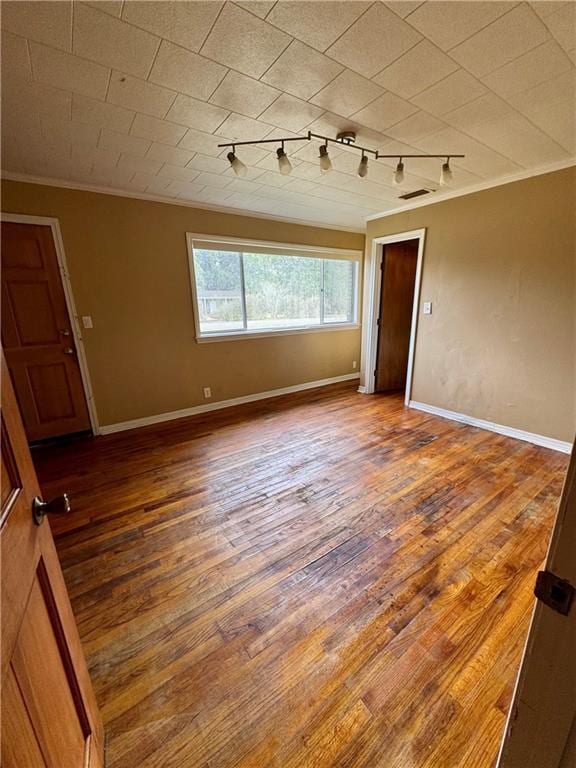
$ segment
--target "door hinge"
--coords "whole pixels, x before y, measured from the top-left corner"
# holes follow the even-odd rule
[[[563,615],[568,615],[574,598],[575,590],[574,586],[568,581],[563,579],[548,571],[540,571],[537,575],[534,591],[536,598],[552,609]]]

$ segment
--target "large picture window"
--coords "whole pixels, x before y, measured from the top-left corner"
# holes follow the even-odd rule
[[[198,338],[263,334],[313,329],[328,329],[357,324],[358,258],[337,255],[333,252],[305,251],[300,247],[253,243],[206,241],[189,235],[192,277]]]

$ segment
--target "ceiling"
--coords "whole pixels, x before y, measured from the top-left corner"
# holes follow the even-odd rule
[[[422,187],[437,189],[440,160],[406,160],[406,178],[401,191],[392,185],[393,161],[370,161],[367,179],[357,178],[358,152],[331,146],[332,172],[321,174],[318,165],[318,141],[286,144],[293,167],[290,177],[279,175],[274,143],[237,149],[238,156],[248,167],[246,178],[236,178],[218,142],[298,135],[309,130],[331,136],[345,129],[356,130],[358,143],[388,153],[464,153],[466,158],[453,163],[453,187],[459,189],[560,162],[576,156],[576,2],[444,2],[440,0],[387,2],[235,2],[103,0],[96,2],[2,2],[2,166],[5,172],[230,209],[349,228],[363,227],[365,217],[404,205],[397,195]]]

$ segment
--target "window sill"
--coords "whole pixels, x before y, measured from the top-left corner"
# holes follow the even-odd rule
[[[205,343],[230,341],[237,340],[274,337],[281,336],[306,334],[311,333],[352,330],[357,330],[362,326],[358,323],[345,323],[340,324],[315,326],[277,330],[247,331],[231,332],[208,334],[196,337],[197,343],[201,344]]]

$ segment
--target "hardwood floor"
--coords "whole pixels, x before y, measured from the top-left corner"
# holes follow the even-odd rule
[[[45,497],[69,490],[74,510],[70,517],[51,521],[107,731],[109,768],[488,768],[494,764],[531,611],[534,576],[543,559],[567,463],[565,455],[402,407],[399,396],[362,396],[349,385],[340,385],[147,428],[36,451],[35,457]]]

